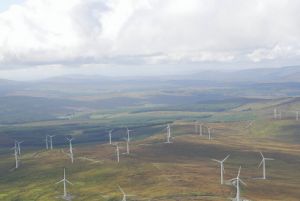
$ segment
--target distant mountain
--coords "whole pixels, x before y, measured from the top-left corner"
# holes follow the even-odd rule
[[[285,76],[290,76],[294,74],[300,73],[300,66],[289,66],[291,67],[273,68],[261,68],[241,70],[232,72],[225,72],[214,70],[208,70],[200,72],[187,75],[174,75],[152,76],[134,76],[114,77],[110,77],[98,75],[63,75],[58,77],[63,78],[69,78],[77,80],[88,80],[109,81],[113,81],[136,80],[158,80],[162,81],[175,80],[201,80],[228,81],[232,80],[236,81],[237,80],[241,81],[241,80],[245,79],[245,81],[270,80],[270,79],[282,77],[283,80]]]
[[[16,85],[21,83],[17,81],[15,81],[4,79],[0,79],[0,85]]]
[[[230,79],[237,79],[258,80],[262,80],[280,77],[287,76],[295,74],[300,73],[300,66],[290,66],[292,67],[272,68],[265,68],[249,69],[232,72],[223,72],[210,70],[194,74],[189,76],[190,79],[215,80],[224,80],[228,81]]]

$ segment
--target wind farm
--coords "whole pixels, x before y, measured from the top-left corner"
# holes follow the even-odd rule
[[[300,1],[210,1],[98,0],[59,1],[55,0],[1,0],[0,9],[0,200],[9,201],[217,201],[300,201],[300,124],[299,120],[300,98]]]
[[[300,180],[293,175],[300,174],[298,166],[300,157],[297,151],[299,144],[297,110],[300,106],[300,99],[296,97],[274,98],[238,98],[208,101],[190,104],[162,106],[118,108],[104,110],[80,108],[79,112],[58,116],[62,118],[55,121],[42,121],[0,127],[2,144],[0,159],[0,200],[16,200],[19,196],[24,200],[104,200],[169,200],[261,200],[298,200],[298,184]],[[163,91],[169,95],[179,93],[178,98],[183,96],[181,91]],[[66,181],[61,181],[62,171],[66,167]],[[183,94],[192,93],[187,88]],[[66,193],[61,183],[66,183]],[[103,99],[113,95],[106,94]],[[130,198],[126,193],[136,196]],[[142,92],[135,93],[135,97]],[[75,185],[68,185],[68,181]],[[242,169],[238,172],[240,165]],[[118,186],[122,187],[122,192]]]

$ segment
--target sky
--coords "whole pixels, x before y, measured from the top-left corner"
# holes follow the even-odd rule
[[[110,76],[160,75],[175,74],[200,71],[206,69],[232,70],[237,69],[262,68],[269,68],[300,65],[300,1],[294,0],[230,0],[226,1],[216,0],[101,0],[2,0],[0,6],[0,78],[16,80],[29,80],[40,79],[67,74],[96,74]]]

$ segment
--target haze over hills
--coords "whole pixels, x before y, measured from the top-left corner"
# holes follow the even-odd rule
[[[164,82],[172,80],[199,80],[222,81],[255,82],[300,82],[300,66],[287,66],[289,67],[273,68],[263,68],[240,70],[235,71],[231,72],[227,72],[215,70],[205,70],[200,72],[188,74],[174,75],[148,76],[133,76],[111,77],[99,75],[68,74],[59,76],[52,77],[45,79],[33,81],[22,82],[3,79],[0,79],[0,85],[6,85],[31,84],[60,83],[70,84],[81,83],[95,83],[108,84],[109,82],[132,81],[137,81],[148,82],[149,84],[153,83],[150,81],[159,81]]]
[[[240,80],[244,79],[246,81],[253,80],[251,81],[265,80],[272,81],[269,79],[278,79],[282,80],[290,81],[291,76],[294,78],[298,78],[300,71],[300,66],[287,66],[289,67],[275,68],[263,68],[240,70],[232,72],[228,72],[213,70],[207,70],[196,73],[185,75],[174,75],[152,76],[134,76],[114,77],[110,77],[98,75],[81,75],[77,74],[71,75],[64,75],[50,78],[43,80],[39,80],[42,81],[57,82],[61,81],[66,82],[66,79],[80,80],[84,80],[113,81],[136,80],[143,80],[141,81],[150,80],[158,80],[162,81],[173,80],[212,80],[216,81],[225,80]],[[298,81],[297,79],[292,79],[294,81]]]

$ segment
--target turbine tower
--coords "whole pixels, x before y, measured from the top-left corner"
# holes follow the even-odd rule
[[[15,150],[15,155],[14,153],[15,157],[16,165],[16,169],[18,169],[18,147],[16,145],[16,140],[15,143],[15,147],[11,148]]]
[[[67,196],[66,191],[66,182],[67,182],[72,185],[74,186],[72,183],[65,179],[65,167],[64,170],[64,179],[56,183],[57,184],[61,182],[64,182],[64,196],[66,197]]]
[[[221,184],[223,185],[224,184],[223,181],[223,171],[225,174],[225,171],[223,163],[230,155],[229,155],[222,161],[217,161],[219,160],[211,159],[211,160],[221,163]]]
[[[115,152],[117,153],[117,154],[118,164],[119,162],[119,149],[123,147],[118,147],[118,144],[117,143],[113,144],[116,145],[117,148]]]
[[[50,138],[50,144],[52,150],[52,137],[56,136],[54,135],[52,136],[48,135]]]
[[[260,153],[263,159],[259,166],[260,167],[263,162],[263,179],[266,179],[265,166],[265,161],[268,160],[275,160],[271,158],[264,158],[264,157],[261,151],[260,152]]]
[[[197,132],[197,125],[198,121],[196,121],[195,124],[195,132]]]
[[[235,178],[228,181],[232,181],[233,184],[237,189],[236,201],[240,201],[240,195],[239,182],[240,182],[246,186],[247,188],[247,185],[239,178],[241,167],[242,166],[240,166],[237,178]],[[235,182],[236,184],[236,185],[234,184]]]
[[[73,152],[74,148],[73,150],[71,141],[75,139],[73,137],[71,140],[67,138],[65,139],[69,140],[70,144],[70,151],[69,149],[70,153],[70,156],[73,164]]]
[[[132,138],[128,138],[130,139],[123,138],[127,141],[127,154],[129,154],[129,143]]]
[[[109,141],[111,145],[111,132],[115,129],[111,129],[113,130],[107,131],[105,132],[109,132]]]
[[[277,115],[276,112],[276,107],[274,110],[274,117],[275,119]]]
[[[18,144],[18,148],[17,146],[19,152],[19,156],[21,154],[20,149],[20,145],[23,141],[20,142],[16,141],[14,142]],[[16,144],[15,145],[16,147]]]
[[[119,185],[118,184],[119,189],[120,189],[124,196],[122,200],[122,201],[126,201],[126,196],[137,196],[135,195],[126,195]]]
[[[298,109],[296,112],[296,121],[298,121]]]
[[[199,133],[200,131],[200,136],[202,136],[202,125],[204,124],[200,124],[200,129]]]
[[[45,140],[46,144],[46,149],[48,149],[48,142],[49,142],[48,138],[48,134],[46,134],[46,139],[42,141],[44,142]]]

